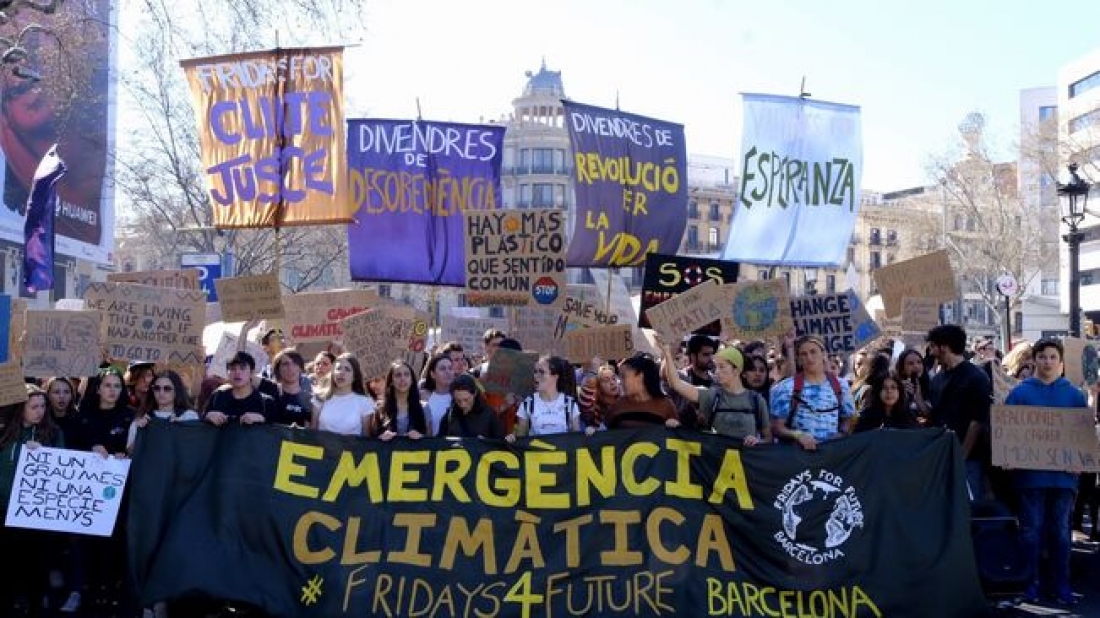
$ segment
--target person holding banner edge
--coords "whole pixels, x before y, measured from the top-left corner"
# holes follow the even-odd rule
[[[818,443],[850,434],[850,425],[855,412],[853,399],[847,382],[826,371],[826,351],[824,342],[816,335],[806,335],[797,339],[793,347],[796,354],[796,373],[791,377],[783,379],[772,388],[770,399],[773,435],[782,440],[793,441],[806,450],[816,450]]]

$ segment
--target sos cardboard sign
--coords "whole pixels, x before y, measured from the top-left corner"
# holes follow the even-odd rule
[[[721,285],[737,282],[739,263],[688,256],[669,255],[652,253],[647,256],[644,273],[639,326],[643,328],[652,328],[646,314],[646,310],[709,280]],[[717,320],[695,332],[717,337],[721,332],[721,324]]]

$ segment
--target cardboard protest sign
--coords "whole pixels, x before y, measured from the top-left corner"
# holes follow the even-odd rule
[[[21,364],[17,361],[0,364],[0,406],[24,402],[27,400],[26,385]]]
[[[564,339],[567,333],[578,329],[613,325],[619,322],[619,316],[602,309],[602,303],[593,302],[571,294],[566,296],[555,324],[554,333],[555,338]]]
[[[132,284],[91,283],[86,291],[85,298],[88,308],[103,312],[106,329],[106,343],[110,357],[138,361],[190,364],[202,364],[205,358],[202,342],[206,308],[205,294],[200,290],[189,290]]]
[[[228,378],[228,372],[226,366],[227,362],[235,355],[239,348],[239,336],[230,332],[223,332],[213,355],[210,365],[210,373],[222,378]],[[253,356],[256,362],[256,367],[260,368],[268,366],[271,360],[259,343],[247,339],[245,347],[245,351]]]
[[[637,324],[639,312],[635,307],[630,293],[621,275],[604,268],[589,268],[588,272],[593,279],[596,290],[602,290],[604,295],[610,290],[608,313],[618,316],[618,323],[624,323]],[[648,330],[652,334],[652,329],[635,329],[634,334],[634,346],[637,351],[644,351],[656,354],[660,351],[653,346],[643,331]]]
[[[379,305],[379,295],[375,289],[343,289],[320,292],[296,293],[282,297],[285,315],[286,333],[294,344],[305,342],[327,342],[339,340],[342,335],[340,320],[375,306]]]
[[[565,339],[555,337],[555,328],[560,313],[556,308],[530,306],[516,309],[511,312],[510,327],[506,331],[521,344],[524,350],[530,350],[546,354],[564,355],[566,351]]]
[[[671,345],[679,342],[682,337],[702,326],[714,321],[723,319],[730,311],[729,297],[725,289],[711,279],[683,293],[671,298],[645,311],[649,321],[665,341]]]
[[[1072,337],[1064,337],[1062,341],[1064,349],[1064,373],[1066,378],[1075,385],[1094,384],[1098,381],[1098,370],[1100,366],[1097,350],[1094,344],[1084,339]]]
[[[425,350],[430,319],[429,315],[410,306],[400,305],[380,305],[378,308],[386,319],[384,330],[376,334],[376,336],[388,338],[392,344],[390,356],[397,358],[404,350],[419,352]]]
[[[954,300],[958,295],[955,275],[946,249],[915,258],[888,265],[873,271],[874,280],[881,294],[886,317],[894,317],[900,315],[904,297],[921,298],[942,302]]]
[[[798,336],[813,334],[821,337],[824,341],[829,354],[855,351],[878,336],[879,328],[870,318],[860,299],[852,291],[839,294],[797,297],[790,300],[791,313],[794,323],[795,331]]]
[[[481,377],[481,381],[487,392],[505,394],[512,393],[519,399],[534,392],[534,383],[533,374],[535,365],[539,357],[539,353],[532,351],[518,351],[500,348],[495,351],[489,362],[488,370]]]
[[[596,356],[606,359],[622,359],[633,355],[635,351],[633,340],[632,326],[628,324],[615,325],[577,329],[566,334],[568,357],[571,362],[579,364],[586,364]]]
[[[731,339],[758,340],[781,337],[794,330],[794,328],[786,279],[772,279],[721,286],[727,295],[727,312],[722,316],[723,335]]]
[[[875,310],[874,320],[878,325],[883,336],[898,337],[902,336],[902,320],[900,315],[892,318],[887,317],[885,311],[881,310]]]
[[[228,322],[241,322],[256,319],[282,319],[284,315],[282,299],[281,285],[275,272],[263,275],[228,278],[222,278],[215,281],[222,320]]]
[[[167,287],[194,290],[200,289],[199,282],[199,270],[192,268],[176,270],[135,271],[122,273],[108,273],[107,278],[107,283],[128,283],[160,287]]]
[[[558,307],[561,302],[566,283],[565,258],[565,211],[554,209],[465,211],[466,298],[471,306],[501,305],[506,306],[520,306],[533,305]]]
[[[1018,469],[1081,472],[1100,472],[1100,442],[1098,442],[1093,410],[1089,408],[1053,408],[1034,406],[994,405],[991,410],[992,462],[996,466]]]
[[[385,313],[378,309],[369,309],[343,318],[340,323],[343,333],[343,340],[346,350],[357,357],[364,376],[368,379],[384,375],[393,359],[394,346],[392,337],[380,335],[388,329],[388,319]]]
[[[462,317],[451,314],[446,314],[442,317],[441,332],[441,340],[445,342],[455,341],[462,345],[464,350],[471,352],[481,352],[484,346],[483,337],[488,330],[498,330],[506,332],[508,327],[507,319],[502,318],[480,317]]]
[[[94,311],[29,310],[26,314],[26,320],[24,344],[28,352],[23,357],[24,375],[34,377],[51,377],[55,376],[82,377],[95,375],[102,358],[102,333],[101,312]]]
[[[8,339],[8,362],[17,362],[23,357],[23,350],[22,337],[25,330],[25,315],[28,308],[28,304],[26,299],[18,298],[11,298],[10,323],[7,339]]]
[[[902,332],[926,334],[930,330],[938,325],[940,320],[939,311],[941,303],[937,300],[925,298],[904,297],[902,300],[901,321]]]
[[[646,259],[641,297],[641,314],[638,325],[645,328],[651,327],[646,315],[648,309],[705,281],[712,280],[721,285],[737,282],[739,263],[689,256],[682,256],[651,253]],[[721,321],[716,321],[697,330],[698,333],[716,337],[721,334]]]
[[[419,352],[408,350],[403,350],[396,360],[402,360],[409,365],[412,370],[413,377],[418,376],[422,373],[424,367],[427,363],[428,357],[428,353],[423,351]]]
[[[92,452],[43,447],[33,450],[25,448],[21,450],[5,521],[6,526],[109,537],[113,530],[120,506],[130,466],[130,460],[111,457],[105,459]]]

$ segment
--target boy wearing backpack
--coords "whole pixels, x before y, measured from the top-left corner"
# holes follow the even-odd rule
[[[850,423],[854,413],[854,403],[847,382],[826,371],[826,350],[823,342],[819,337],[808,335],[798,339],[795,344],[797,371],[794,376],[782,380],[772,388],[770,395],[772,431],[778,439],[796,442],[805,450],[815,450],[819,442],[850,434]]]

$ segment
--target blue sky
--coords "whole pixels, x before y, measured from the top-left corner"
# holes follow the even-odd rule
[[[737,158],[740,148],[740,91],[797,95],[803,75],[814,98],[860,105],[863,111],[864,189],[888,191],[925,183],[927,159],[954,146],[959,122],[969,111],[983,111],[992,140],[1007,159],[1019,133],[1019,90],[1054,84],[1059,66],[1100,46],[1100,2],[1051,3],[1016,0],[831,1],[597,0],[428,2],[421,0],[366,0],[366,37],[347,52],[347,116],[414,117],[418,97],[425,119],[477,122],[506,115],[525,84],[524,71],[536,70],[544,57],[549,68],[561,71],[567,95],[576,101],[614,108],[617,93],[623,110],[685,124],[689,153]]]

